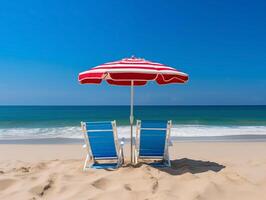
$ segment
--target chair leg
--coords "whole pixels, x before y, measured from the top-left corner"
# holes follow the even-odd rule
[[[124,164],[124,154],[122,146],[121,149],[121,165]]]
[[[138,162],[138,155],[136,150],[135,148],[134,155],[134,164],[136,165]]]
[[[120,151],[118,161],[118,167],[120,167],[123,163],[123,158],[121,148]]]
[[[119,153],[117,163],[117,168],[118,168],[124,163],[124,159],[123,150],[121,147],[119,150]]]
[[[84,164],[83,171],[86,171],[87,167],[87,163],[89,159],[89,155],[87,154]]]
[[[169,153],[168,149],[167,151],[167,160],[168,164],[167,162],[169,168],[170,166],[171,168],[171,163]]]
[[[168,163],[168,167],[171,167],[171,162],[169,158],[169,156],[167,161]]]
[[[165,154],[163,160],[164,165],[168,167],[171,167],[171,163],[168,149],[167,149]]]

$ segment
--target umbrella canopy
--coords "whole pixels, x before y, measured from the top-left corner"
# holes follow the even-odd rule
[[[173,83],[186,83],[188,80],[188,75],[171,67],[165,65],[160,63],[154,62],[149,61],[144,59],[137,58],[133,57],[124,59],[117,61],[106,63],[92,68],[86,71],[80,73],[78,79],[81,84],[100,84],[105,79],[109,84],[123,86],[131,86],[131,109],[130,114],[131,136],[131,163],[132,161],[132,155],[133,149],[132,145],[133,133],[133,124],[134,120],[133,113],[133,97],[134,95],[133,90],[133,86],[141,86],[145,85],[149,81],[156,81],[160,85],[168,84]]]
[[[106,80],[110,84],[115,85],[119,85],[130,86],[134,80],[134,86],[140,86],[144,85],[149,81],[155,81],[160,85],[164,84],[175,83],[185,83],[188,79],[188,75],[173,68],[159,63],[149,61],[142,59],[131,57],[133,58],[126,58],[118,61],[106,63],[95,67],[87,71],[83,72],[79,74],[79,80],[81,84],[98,84],[102,82],[102,80]]]

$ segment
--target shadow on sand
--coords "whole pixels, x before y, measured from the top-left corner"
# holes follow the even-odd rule
[[[162,171],[166,172],[172,175],[181,175],[185,173],[189,173],[194,174],[201,173],[209,171],[218,172],[224,168],[226,167],[224,166],[214,162],[198,160],[194,160],[186,158],[181,158],[183,159],[172,160],[171,163],[171,167],[168,167],[156,168]]]

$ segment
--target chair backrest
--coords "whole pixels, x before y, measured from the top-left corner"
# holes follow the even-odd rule
[[[138,146],[139,150],[139,156],[142,157],[163,157],[165,152],[166,146],[167,145],[170,132],[171,121],[146,121],[142,120],[144,121],[138,121],[137,124],[137,128],[140,130],[137,130],[137,136],[137,140],[139,140]]]
[[[116,140],[117,142],[116,124],[115,121],[111,121],[107,122],[82,122],[82,127],[85,134],[85,138],[88,142],[87,145],[90,149],[92,155],[94,159],[99,158],[108,158],[117,157],[117,145]]]

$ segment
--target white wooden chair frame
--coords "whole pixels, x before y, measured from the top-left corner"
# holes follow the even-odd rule
[[[92,153],[91,147],[89,141],[88,135],[87,132],[89,131],[91,131],[86,129],[86,122],[81,122],[81,126],[84,137],[84,141],[85,143],[82,148],[86,148],[87,153],[83,168],[83,171],[85,171],[90,168],[92,167],[96,160],[117,160],[117,168],[121,166],[124,162],[124,158],[123,149],[124,142],[122,140],[119,145],[117,131],[116,121],[114,120],[115,121],[111,121],[112,125],[112,129],[114,136],[114,140],[115,144],[116,152],[117,157],[103,157],[95,159]],[[101,130],[92,130],[95,131],[103,131]],[[89,161],[91,163],[88,165]]]
[[[166,133],[165,145],[164,154],[163,156],[139,156],[140,140],[140,132],[141,130],[145,130],[145,128],[142,128],[141,127],[141,120],[137,120],[136,131],[135,147],[134,156],[134,163],[137,164],[140,158],[141,159],[161,159],[165,162],[166,166],[171,167],[171,165],[169,153],[169,147],[171,143],[170,141],[170,137],[172,125],[172,121],[170,119],[167,123],[167,127],[165,128],[146,128],[147,130],[164,130],[168,131]]]

